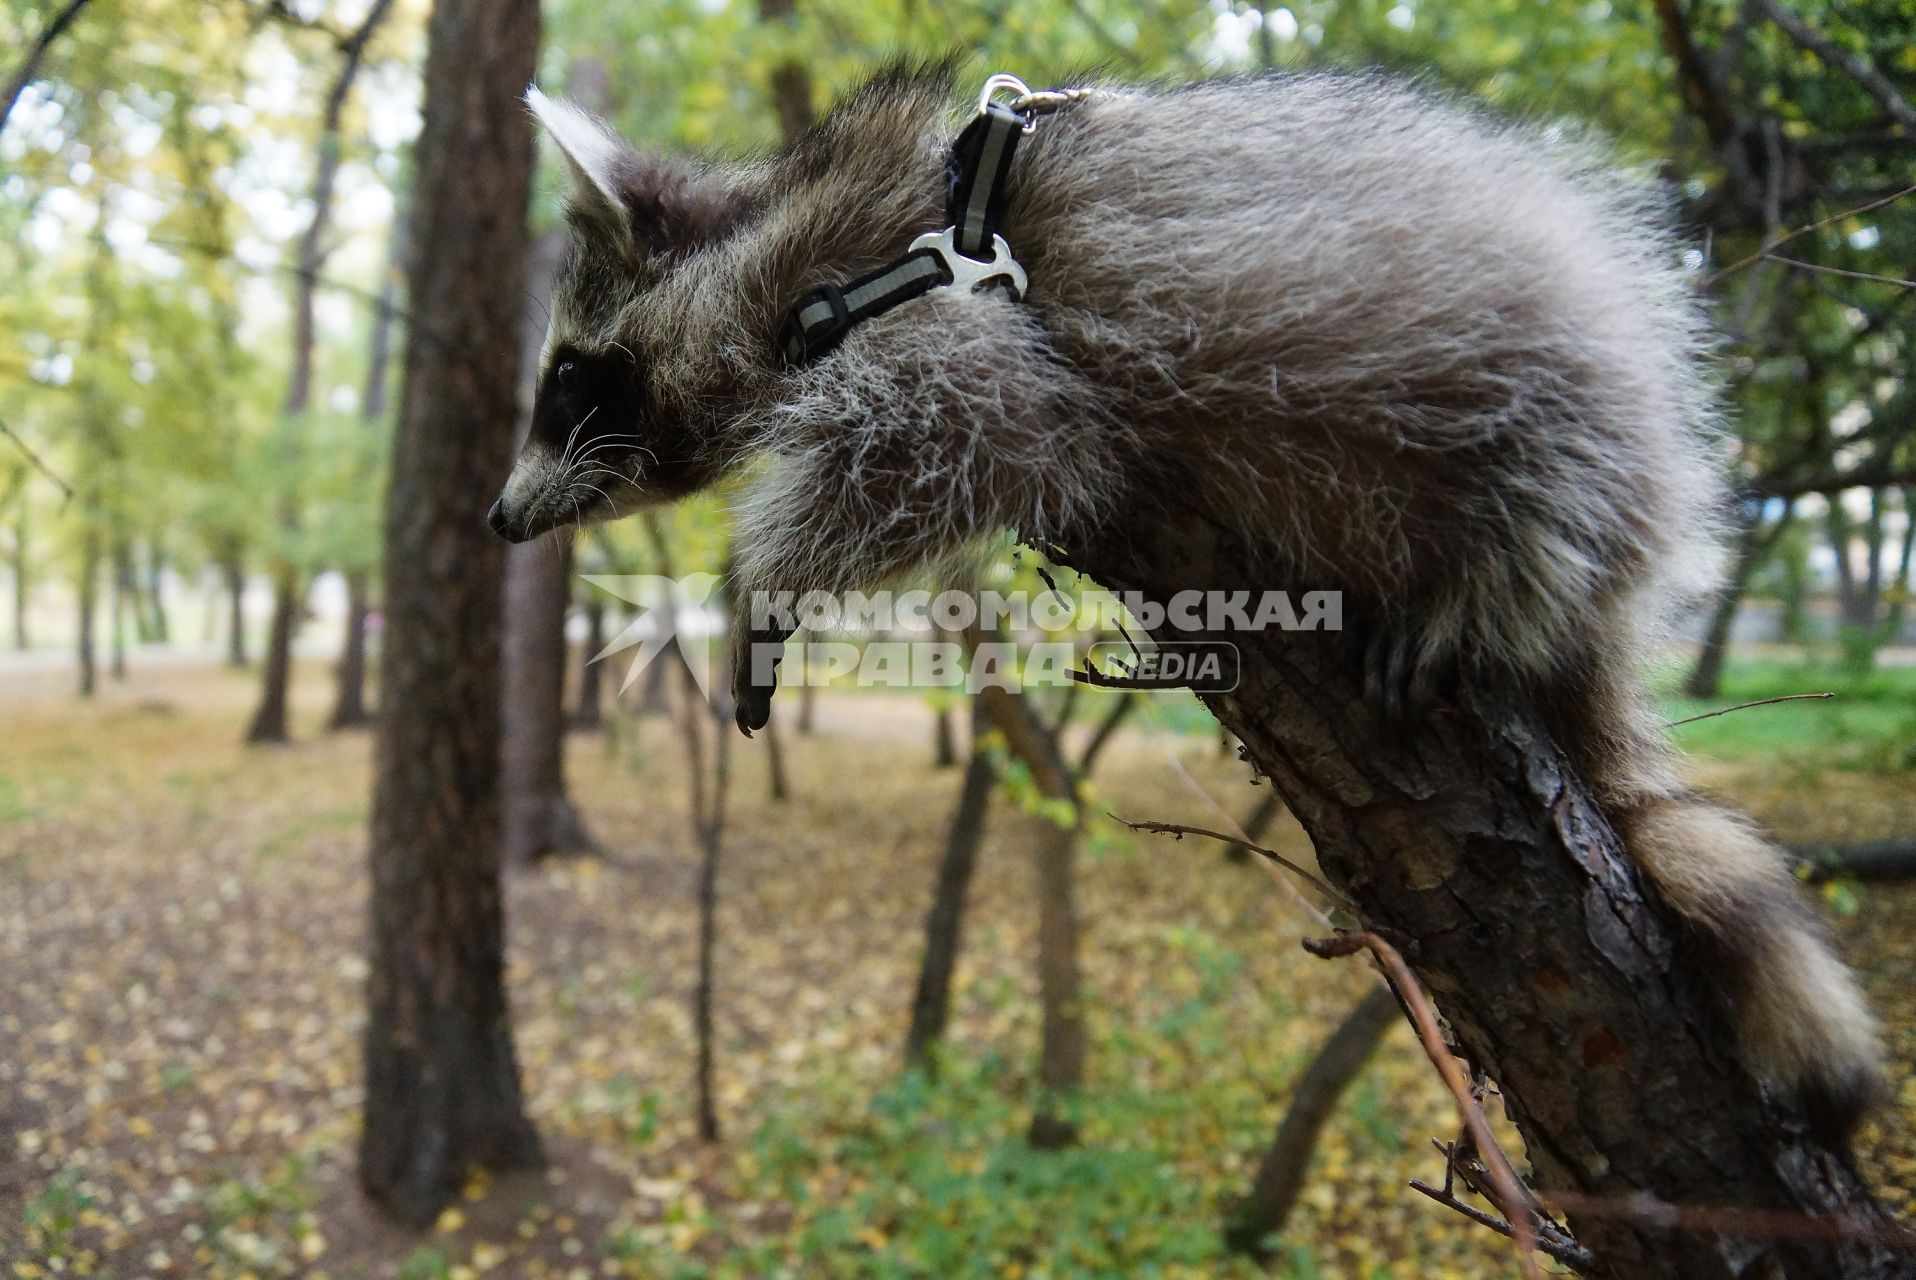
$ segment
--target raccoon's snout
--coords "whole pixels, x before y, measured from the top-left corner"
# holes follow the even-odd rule
[[[529,535],[521,534],[509,517],[503,496],[493,503],[487,514],[487,522],[492,531],[509,542],[518,543],[525,541]]]
[[[507,496],[503,494],[491,505],[486,517],[488,525],[494,533],[509,542],[515,544],[527,542],[568,522],[562,517],[529,515],[525,509],[515,512],[509,504]]]

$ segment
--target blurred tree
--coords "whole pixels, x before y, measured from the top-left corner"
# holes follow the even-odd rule
[[[946,840],[925,925],[925,943],[913,1000],[904,1053],[905,1065],[935,1072],[937,1061],[934,1051],[949,1023],[952,980],[961,946],[965,907],[997,775],[991,752],[984,739],[990,726],[984,721],[979,698],[966,699],[971,711],[971,747],[957,802],[947,828]]]
[[[315,303],[320,277],[330,251],[327,238],[341,161],[342,119],[348,97],[363,63],[367,45],[390,9],[391,0],[375,0],[358,27],[342,45],[340,66],[327,94],[321,118],[315,168],[310,192],[311,216],[300,239],[294,272],[291,365],[278,431],[280,524],[290,544],[299,525],[298,475],[303,464],[299,436],[305,428],[314,385]],[[248,743],[282,743],[289,739],[287,717],[293,640],[304,604],[305,579],[289,545],[273,565],[274,605],[262,675],[261,700],[245,736]]]
[[[482,511],[508,469],[515,427],[528,247],[527,211],[534,156],[531,124],[519,100],[536,67],[540,18],[536,0],[438,0],[430,18],[423,127],[415,151],[404,387],[388,497],[381,699],[371,831],[372,953],[366,1047],[366,1107],[359,1154],[360,1185],[387,1214],[412,1225],[430,1223],[471,1167],[503,1169],[539,1163],[541,1146],[524,1110],[503,983],[503,919],[499,877],[500,637],[504,546],[486,528]]]

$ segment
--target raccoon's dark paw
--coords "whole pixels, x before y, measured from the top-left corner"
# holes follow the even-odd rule
[[[739,730],[748,737],[769,723],[771,700],[777,688],[777,669],[782,660],[782,646],[792,632],[774,629],[749,632],[745,645],[735,662],[733,679],[734,717]],[[756,660],[762,646],[770,646],[772,650],[761,679],[753,679],[761,664]]]
[[[1386,724],[1401,725],[1423,719],[1443,692],[1455,683],[1449,668],[1432,664],[1420,658],[1416,633],[1387,627],[1373,634],[1363,655],[1363,696],[1372,713]]]

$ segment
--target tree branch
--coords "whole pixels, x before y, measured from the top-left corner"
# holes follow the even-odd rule
[[[1828,65],[1844,73],[1881,105],[1891,118],[1916,135],[1916,108],[1903,98],[1894,85],[1863,57],[1837,44],[1819,33],[1776,0],[1750,0],[1752,6],[1803,48]]]
[[[1441,1009],[1455,1041],[1495,1082],[1525,1142],[1537,1191],[1611,1199],[1646,1194],[1671,1204],[1698,1202],[1851,1221],[1890,1221],[1843,1152],[1821,1143],[1789,1100],[1770,1094],[1743,1064],[1719,975],[1697,948],[1679,945],[1679,924],[1640,874],[1606,819],[1519,691],[1472,680],[1413,724],[1384,722],[1362,698],[1362,637],[1334,632],[1178,634],[1178,641],[1235,640],[1244,658],[1236,689],[1201,695],[1312,838],[1324,879],[1357,904],[1364,927],[1391,939]],[[1566,1206],[1577,1241],[1591,1253],[1599,1280],[1730,1280],[1759,1272],[1795,1280],[1916,1280],[1916,1263],[1871,1240],[1791,1238],[1756,1244],[1727,1230],[1683,1232]],[[1138,492],[1124,521],[1063,538],[1063,561],[1111,589],[1162,605],[1182,590],[1233,591],[1261,581],[1256,552],[1224,521]]]
[[[54,471],[27,442],[12,429],[4,420],[0,420],[0,434],[4,434],[17,448],[31,466],[59,488],[66,499],[70,500],[74,493],[72,487]]]
[[[0,132],[4,129],[11,112],[25,88],[35,78],[39,66],[52,42],[59,37],[76,18],[88,0],[68,0],[67,4],[42,30],[30,49],[20,68],[8,82],[4,94],[4,100],[0,100]]]

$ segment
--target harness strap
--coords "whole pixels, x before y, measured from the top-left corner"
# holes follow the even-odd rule
[[[1005,188],[1018,141],[1026,129],[1027,117],[994,100],[964,128],[954,143],[947,161],[947,225],[955,229],[955,249],[972,258],[989,258],[993,236],[997,234],[1003,210]]]
[[[776,350],[788,366],[814,362],[837,346],[855,325],[935,289],[958,282],[1002,284],[1016,297],[1022,293],[1026,280],[999,237],[1007,180],[1019,139],[1025,131],[1029,117],[997,102],[988,102],[956,138],[947,160],[946,212],[950,231],[943,236],[922,237],[902,257],[848,283],[823,285],[800,296],[789,309],[776,338]],[[969,260],[961,263],[947,255],[951,250]],[[949,249],[923,246],[940,239]]]

